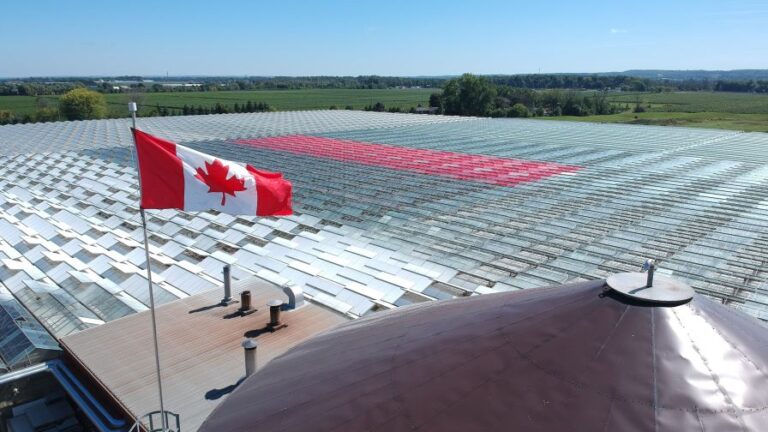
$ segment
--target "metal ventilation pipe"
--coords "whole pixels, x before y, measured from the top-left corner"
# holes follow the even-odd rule
[[[270,320],[268,326],[273,328],[280,325],[280,316],[281,308],[283,304],[283,300],[273,300],[268,303],[270,314]]]
[[[288,309],[296,309],[300,307],[304,306],[305,302],[302,287],[294,285],[295,286],[284,286],[283,291],[286,295],[288,297],[288,301],[287,305]]]
[[[249,290],[245,290],[241,292],[241,311],[246,312],[250,311],[252,307],[251,306],[251,293]]]
[[[226,264],[223,268],[224,297],[221,301],[221,304],[228,305],[234,302],[231,296],[231,268],[230,264]]]
[[[256,360],[257,344],[255,340],[250,338],[246,338],[241,344],[244,349],[245,367],[245,373],[246,377],[252,375],[256,370]]]
[[[267,329],[272,332],[288,326],[287,324],[281,323],[280,318],[282,308],[285,303],[281,300],[272,300],[266,304],[270,310],[270,320],[267,324]]]

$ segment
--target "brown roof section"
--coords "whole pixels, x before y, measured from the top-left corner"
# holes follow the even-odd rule
[[[269,308],[264,305],[271,299],[287,300],[281,289],[255,280],[233,283],[233,294],[239,298],[240,290],[249,289],[252,294],[252,303],[259,311],[244,317],[227,317],[239,309],[239,303],[224,307],[215,307],[222,297],[222,290],[216,290],[179,300],[157,308],[157,316],[163,384],[166,409],[181,415],[181,429],[188,431],[195,431],[203,420],[244,375],[244,356],[241,344],[245,334],[255,337],[259,345],[257,355],[258,367],[300,342],[348,319],[327,309],[311,304],[290,312],[283,312],[282,319],[289,326],[273,333],[262,331],[269,320]],[[132,413],[140,416],[159,409],[151,328],[150,314],[146,312],[126,317],[61,339],[64,349],[124,406]]]
[[[450,431],[696,431],[768,431],[768,331],[754,319],[697,295],[690,303],[674,307],[651,306],[604,294],[604,280],[422,304],[377,314],[344,325],[297,346],[244,382],[202,425],[201,431]]]

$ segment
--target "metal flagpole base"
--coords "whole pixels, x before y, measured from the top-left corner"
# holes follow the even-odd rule
[[[232,298],[226,299],[222,299],[219,304],[223,306],[227,306],[232,304],[239,303],[239,301]]]

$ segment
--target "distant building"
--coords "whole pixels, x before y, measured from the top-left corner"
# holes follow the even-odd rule
[[[187,88],[195,88],[200,87],[203,85],[199,83],[161,83],[161,86],[165,88],[180,88],[178,87]]]
[[[436,107],[415,107],[414,109],[414,113],[419,114],[437,114],[440,108]]]

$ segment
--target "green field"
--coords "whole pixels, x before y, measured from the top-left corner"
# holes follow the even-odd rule
[[[672,92],[668,93],[609,93],[608,100],[625,111],[618,114],[581,117],[543,117],[543,119],[577,121],[697,127],[768,132],[768,95],[757,94],[714,92]],[[348,105],[357,110],[381,101],[386,108],[397,107],[406,110],[419,104],[427,107],[429,95],[437,89],[391,89],[379,90],[357,89],[307,89],[303,90],[282,90],[152,93],[143,93],[140,115],[151,115],[158,105],[171,109],[180,110],[185,105],[211,107],[218,103],[232,108],[235,103],[243,104],[248,101],[268,103],[275,110],[299,110],[326,109],[333,105],[342,110]],[[37,111],[36,97],[4,96],[0,98],[0,110],[10,110],[18,115],[33,114]],[[127,116],[126,106],[129,96],[124,94],[107,94],[111,117]],[[647,111],[642,113],[630,112],[638,102]],[[55,106],[55,96],[46,97]]]
[[[748,114],[768,114],[768,95],[760,94],[717,92],[671,92],[667,93],[613,93],[608,96],[609,101],[623,105],[628,104],[631,108],[639,100],[644,107],[651,106],[651,111],[666,112],[710,112]]]
[[[560,117],[550,117],[546,119],[591,122],[695,127],[764,132],[768,132],[768,95],[758,94],[715,92],[671,92],[669,93],[612,93],[608,95],[608,100],[622,108],[630,110],[619,114],[579,117],[566,116]],[[630,112],[638,102],[647,112],[636,113]]]
[[[723,112],[696,112],[692,113],[680,112],[654,112],[636,113],[627,112],[611,115],[602,115],[579,117],[570,116],[552,117],[540,117],[540,119],[586,122],[635,124],[669,126],[676,126],[710,128],[756,132],[768,132],[768,114],[743,114]]]
[[[266,103],[276,110],[300,110],[327,109],[334,104],[340,110],[349,105],[356,109],[362,109],[377,102],[382,102],[386,108],[395,107],[406,109],[419,105],[427,106],[430,93],[437,91],[433,89],[309,89],[305,90],[276,90],[242,91],[156,93],[146,93],[139,95],[144,100],[139,114],[149,114],[158,105],[172,109],[182,109],[183,105],[211,107],[218,103],[232,108],[235,103],[243,104],[249,101]],[[36,98],[29,96],[2,96],[0,100],[0,110],[9,110],[21,115],[35,113],[37,109]],[[129,96],[124,94],[107,94],[106,96],[111,116],[126,116]],[[49,96],[51,104],[56,106],[55,96]]]
[[[0,110],[8,110],[19,116],[27,114],[32,115],[37,111],[36,102],[36,97],[24,96],[0,96]],[[50,103],[55,106],[55,99],[58,97],[52,96],[47,96],[44,98],[52,102]]]

